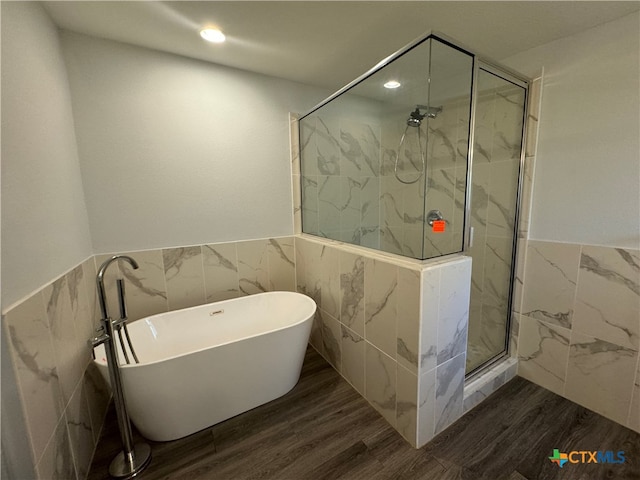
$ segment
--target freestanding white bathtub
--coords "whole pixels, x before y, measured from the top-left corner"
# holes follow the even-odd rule
[[[267,292],[156,315],[133,322],[127,327],[141,364],[121,365],[121,374],[127,409],[133,423],[145,438],[156,441],[170,441],[189,435],[282,396],[295,386],[299,378],[316,306],[313,300],[304,295],[291,292]],[[100,345],[95,350],[96,362],[104,378],[109,381],[104,347]],[[125,362],[118,344],[120,364]]]

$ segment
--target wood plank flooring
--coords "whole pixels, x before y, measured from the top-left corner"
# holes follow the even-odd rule
[[[280,480],[393,479],[531,480],[536,479],[640,479],[640,435],[520,378],[511,381],[420,450],[415,450],[310,347],[299,383],[290,393],[277,400],[183,439],[162,443],[150,442],[152,449],[152,464],[137,477],[142,480],[171,479],[205,480],[268,479]],[[108,464],[122,448],[113,409],[109,414],[88,479],[108,479]],[[626,459],[625,464],[566,464],[562,469],[548,461],[555,447],[564,453],[574,450],[624,450]]]

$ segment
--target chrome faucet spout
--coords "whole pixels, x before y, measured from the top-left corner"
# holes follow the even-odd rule
[[[105,319],[109,318],[106,297],[106,293],[104,285],[104,278],[106,271],[111,264],[119,260],[123,260],[129,263],[133,269],[138,269],[139,267],[138,263],[131,257],[124,255],[114,255],[104,262],[99,269],[97,276],[97,286],[99,294],[99,301],[101,310],[102,318]]]

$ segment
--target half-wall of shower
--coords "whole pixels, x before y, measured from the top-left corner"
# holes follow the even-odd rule
[[[422,260],[462,252],[473,259],[471,299],[467,337],[467,373],[506,353],[515,240],[523,126],[527,83],[483,62],[472,53],[434,34],[406,48],[338,92],[299,120],[302,205],[302,232]]]

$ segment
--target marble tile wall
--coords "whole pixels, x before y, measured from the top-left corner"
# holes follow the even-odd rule
[[[128,263],[121,262],[106,272],[105,279],[110,316],[118,316],[116,278],[125,278],[128,315],[131,321],[154,314],[257,293],[276,290],[295,291],[295,279],[293,237],[280,237],[175,248],[129,252],[118,252],[132,257],[139,263],[139,269],[133,270]],[[110,255],[96,255],[96,265],[100,266]]]
[[[7,311],[3,316],[4,333],[8,335],[13,362],[31,444],[31,456],[39,478],[48,480],[52,478],[85,479],[102,428],[110,394],[99,373],[93,366],[87,340],[93,336],[100,317],[95,284],[97,269],[110,255],[97,255],[87,260]],[[132,256],[141,267],[134,271],[126,264],[120,263],[108,270],[105,278],[110,316],[119,316],[116,297],[116,277],[125,278],[129,320],[134,320],[154,314],[259,292],[278,290],[296,291],[293,236],[256,240],[132,252],[118,252]]]
[[[301,206],[305,232],[324,237],[375,248],[379,247],[379,185],[380,163],[380,126],[373,121],[362,121],[348,118],[314,115],[304,119],[300,126],[300,154]],[[291,167],[295,179],[299,168]],[[292,156],[293,164],[297,163]]]
[[[639,432],[638,385],[640,381],[638,370],[640,343],[640,250],[528,240],[522,298],[517,314],[519,321],[518,350],[518,374],[552,391]]]
[[[392,425],[415,447],[424,444],[462,414],[463,391],[471,262],[468,257],[456,257],[440,261],[414,262],[335,241],[300,235],[295,238],[297,290],[314,298],[318,306],[310,342],[347,381]]]
[[[393,119],[383,123],[381,134],[382,142],[382,159],[380,175],[380,248],[386,251],[416,258],[431,258],[461,250],[464,222],[464,199],[466,187],[466,165],[469,121],[469,98],[452,100],[443,106],[440,113],[434,118],[425,119],[419,128],[407,128],[404,122],[398,122],[398,112],[387,116]],[[440,210],[448,223],[445,233],[435,233],[428,227],[423,227],[425,200],[428,210]],[[399,181],[395,174],[396,158],[398,162],[398,176],[408,184]],[[426,158],[422,158],[419,145],[426,154]],[[405,134],[401,149],[399,143]],[[426,169],[426,179],[422,172]],[[426,159],[426,167],[422,164]]]
[[[10,352],[21,397],[31,448],[31,456],[38,478],[43,479],[59,478],[82,479],[86,477],[107,409],[110,394],[100,375],[92,365],[90,351],[86,342],[93,334],[98,315],[94,280],[96,273],[94,259],[90,258],[4,313],[3,320],[3,334],[8,335]]]

